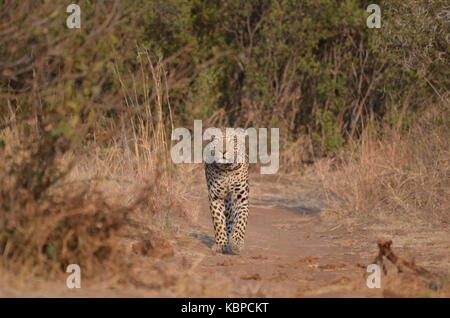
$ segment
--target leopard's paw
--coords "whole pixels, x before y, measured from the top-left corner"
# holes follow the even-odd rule
[[[227,245],[226,252],[227,254],[238,255],[243,251],[244,247],[244,246],[243,242],[234,242],[236,243],[231,243]]]
[[[223,253],[224,249],[224,246],[220,245],[216,243],[211,247],[212,254],[215,255],[218,253]]]

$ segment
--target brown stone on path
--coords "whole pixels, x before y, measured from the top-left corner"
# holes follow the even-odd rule
[[[157,257],[159,258],[170,257],[174,255],[174,250],[170,243],[166,240],[160,237],[152,237],[152,238],[140,241],[140,242],[132,244],[132,248],[133,252],[139,255],[151,257]]]
[[[261,276],[257,273],[253,273],[255,274],[252,274],[241,276],[241,279],[244,280],[261,280]]]

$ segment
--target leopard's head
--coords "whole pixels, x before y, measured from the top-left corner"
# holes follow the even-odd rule
[[[236,135],[228,136],[224,135],[221,139],[216,136],[213,136],[209,145],[212,149],[210,153],[213,157],[212,162],[208,162],[205,164],[210,164],[215,166],[217,168],[223,170],[230,171],[238,169],[244,165],[247,160],[246,150],[245,145],[245,135]],[[243,137],[243,139],[239,140],[240,137]],[[230,150],[228,147],[232,145]]]

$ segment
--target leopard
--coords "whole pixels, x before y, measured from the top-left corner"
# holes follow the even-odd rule
[[[230,136],[225,133],[225,137],[212,139],[217,143],[221,142],[226,145],[231,140],[232,150],[225,149],[221,154],[219,150],[216,158],[222,159],[209,162],[205,162],[205,174],[208,193],[208,198],[214,231],[215,242],[211,248],[213,254],[219,253],[236,255],[241,253],[244,247],[244,239],[248,220],[249,208],[249,165],[248,156],[236,138],[243,136],[238,134]],[[242,159],[238,160],[238,155],[239,151],[243,151]]]

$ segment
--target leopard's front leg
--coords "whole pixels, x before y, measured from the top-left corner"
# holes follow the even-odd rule
[[[212,218],[215,235],[215,243],[212,247],[212,253],[221,252],[226,247],[228,239],[227,238],[226,226],[225,205],[224,199],[217,196],[213,194],[209,196],[210,210],[212,214]]]
[[[249,189],[248,182],[241,186],[237,187],[232,190],[231,196],[233,216],[232,215],[233,221],[231,239],[229,243],[229,252],[237,254],[243,250],[244,246],[244,240],[247,223],[248,219],[249,209],[249,197],[248,199]]]

